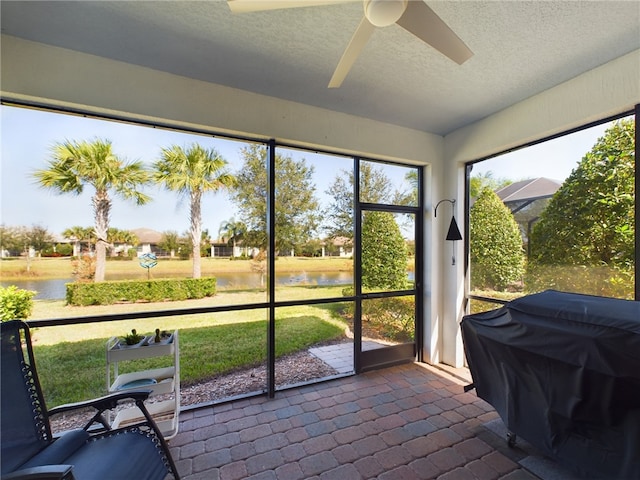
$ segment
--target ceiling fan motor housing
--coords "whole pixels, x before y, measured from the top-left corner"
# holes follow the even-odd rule
[[[385,27],[396,23],[401,17],[406,9],[408,0],[364,0],[364,12],[367,19],[371,24],[377,27]]]

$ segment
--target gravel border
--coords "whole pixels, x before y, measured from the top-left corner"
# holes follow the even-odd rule
[[[248,393],[265,391],[266,385],[266,365],[252,368],[214,377],[206,381],[190,385],[181,385],[180,392],[181,406],[188,406],[220,400]],[[278,358],[275,363],[276,379],[276,386],[280,388],[284,386],[291,385],[331,376],[339,373],[320,359],[306,350]],[[51,417],[50,422],[53,433],[76,428],[82,428],[92,415],[95,410],[83,410],[68,414],[62,414]],[[150,398],[147,404],[169,398],[169,394]],[[118,408],[126,408],[128,404],[123,404]]]

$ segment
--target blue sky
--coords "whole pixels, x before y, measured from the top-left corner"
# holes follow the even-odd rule
[[[90,140],[96,138],[112,140],[115,153],[131,160],[140,160],[149,164],[159,157],[160,148],[174,144],[187,145],[196,141],[207,147],[215,147],[224,156],[238,157],[239,146],[228,141],[151,128],[18,108],[2,106],[1,111],[2,158],[1,181],[2,190],[1,205],[2,223],[6,225],[43,225],[56,234],[73,225],[93,226],[93,215],[90,198],[92,193],[89,188],[80,196],[67,194],[61,195],[38,187],[31,176],[35,170],[46,168],[52,145],[64,140]],[[145,192],[153,197],[154,201],[141,207],[129,202],[114,199],[111,215],[111,226],[122,229],[145,227],[161,230],[177,230],[181,232],[188,228],[189,201],[180,202],[176,193],[165,192],[158,188],[146,188]],[[224,212],[230,218],[233,214],[233,208],[224,194],[206,195],[203,204],[203,212]],[[205,228],[214,228],[208,221]],[[217,233],[219,222],[214,227]]]
[[[530,178],[545,177],[560,181],[564,181],[585,155],[590,151],[597,141],[604,133],[610,123],[598,125],[587,129],[533,146],[502,155],[474,165],[471,176],[492,172],[493,178],[499,179],[504,178],[516,181]]]
[[[175,144],[183,146],[196,142],[208,148],[215,147],[229,163],[232,170],[237,170],[242,164],[240,150],[244,143],[230,140],[153,128],[13,107],[1,106],[0,112],[1,165],[0,174],[0,223],[9,226],[43,225],[53,233],[60,233],[65,229],[74,225],[93,226],[93,218],[89,188],[80,196],[58,194],[38,187],[31,176],[35,170],[46,168],[53,144],[65,140],[90,140],[97,137],[112,140],[115,153],[131,160],[140,160],[149,165],[158,158],[160,149]],[[494,178],[506,178],[516,180],[541,176],[563,180],[603,133],[607,126],[600,126],[479,164],[474,167],[474,174],[492,171]],[[147,205],[141,207],[115,198],[111,214],[111,226],[121,229],[145,227],[160,231],[175,230],[181,233],[188,229],[189,200],[181,201],[175,193],[167,192],[155,187],[144,190],[155,199]],[[330,201],[324,194],[341,169],[351,169],[352,162],[348,158],[291,150],[284,152],[296,158],[303,158],[316,169],[314,179],[318,196],[325,205]],[[221,223],[237,215],[234,205],[224,193],[206,195],[202,201],[203,226],[215,237]],[[387,172],[398,185],[404,172],[389,168]]]
[[[182,146],[197,142],[207,148],[215,148],[229,163],[230,171],[237,171],[243,163],[240,149],[248,144],[243,142],[154,128],[14,107],[2,106],[0,110],[1,162],[0,177],[0,223],[9,226],[43,225],[53,233],[61,233],[64,229],[77,225],[88,227],[94,225],[90,199],[93,192],[88,187],[80,197],[69,194],[61,195],[39,187],[32,177],[34,170],[46,168],[53,144],[66,140],[90,140],[98,138],[111,140],[115,153],[129,160],[139,160],[150,166],[159,156],[161,148],[176,144]],[[148,187],[144,190],[154,200],[143,207],[113,197],[110,226],[121,229],[150,228],[160,231],[175,230],[182,234],[189,228],[189,199],[181,200],[176,193],[166,191],[158,187]],[[289,149],[279,149],[280,153],[298,159],[304,158],[307,163],[315,168],[314,182],[319,200],[327,207],[329,200],[324,194],[341,170],[351,170],[354,161],[350,158]],[[238,217],[235,206],[223,192],[206,194],[202,201],[203,225],[215,238],[223,221]],[[398,184],[403,181],[405,170],[387,167],[386,172]]]

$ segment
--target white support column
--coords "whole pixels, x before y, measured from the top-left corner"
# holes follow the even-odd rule
[[[467,234],[464,230],[464,220],[465,216],[464,207],[464,166],[455,162],[445,162],[444,184],[446,185],[442,199],[456,200],[453,211],[462,234],[463,240],[453,242],[445,240],[451,220],[451,209],[443,205],[436,220],[437,226],[437,234],[441,240],[440,259],[443,281],[442,302],[441,341],[442,349],[441,362],[456,367],[461,367],[464,363],[464,353],[460,327],[459,325],[463,314],[465,295],[464,284],[464,271],[465,265],[464,250],[464,238]],[[455,265],[452,265],[452,254],[455,258]]]

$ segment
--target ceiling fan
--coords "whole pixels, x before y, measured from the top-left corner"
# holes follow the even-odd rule
[[[329,83],[328,88],[337,88],[341,85],[355,61],[376,28],[397,24],[457,63],[462,64],[474,54],[465,44],[431,8],[421,0],[363,0],[364,15],[340,60]],[[233,13],[243,13],[279,9],[327,5],[350,2],[358,0],[228,0],[229,7]]]

